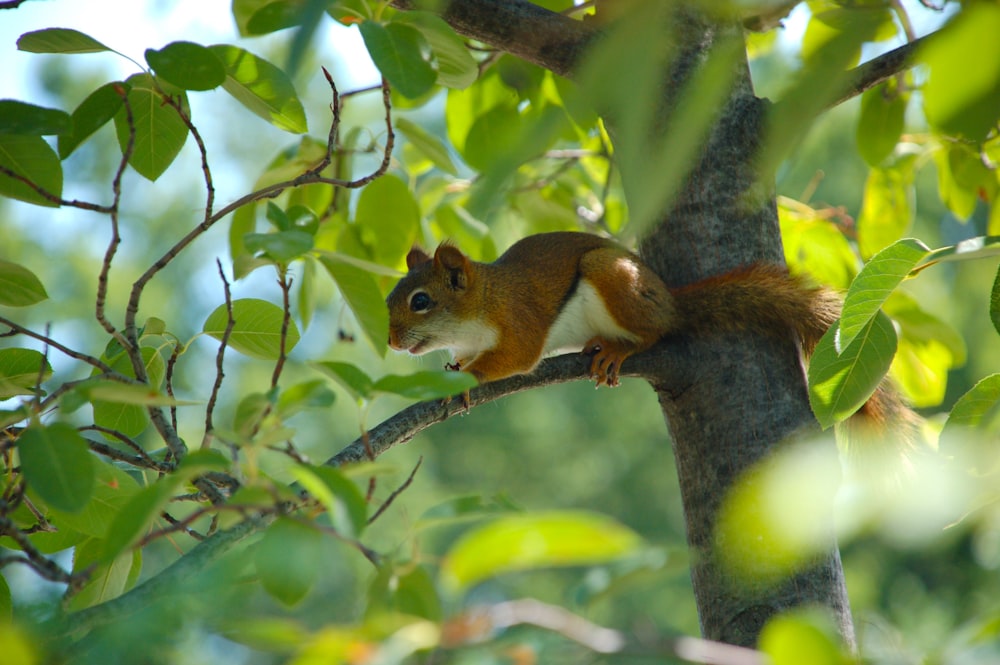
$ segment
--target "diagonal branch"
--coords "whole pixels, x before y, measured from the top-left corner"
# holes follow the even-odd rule
[[[914,59],[917,52],[936,33],[931,33],[885,53],[861,65],[846,73],[846,79],[840,93],[826,107],[833,108],[859,95],[914,65]]]

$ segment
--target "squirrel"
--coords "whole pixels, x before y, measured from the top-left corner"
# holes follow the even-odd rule
[[[671,288],[636,255],[609,238],[581,232],[553,232],[529,236],[515,243],[493,263],[474,262],[446,240],[432,256],[415,246],[406,257],[408,272],[388,295],[390,348],[418,355],[438,349],[450,349],[455,361],[447,367],[471,373],[482,383],[531,372],[544,356],[580,351],[591,356],[590,375],[598,385],[617,386],[622,362],[670,335],[700,336],[720,332],[750,332],[787,336],[789,328],[798,335],[805,355],[809,357],[822,336],[840,317],[841,301],[833,291],[809,285],[777,264],[757,263],[677,288]],[[852,423],[855,437],[866,429],[883,430],[887,422],[910,422],[909,411],[892,390],[882,386],[862,409],[864,425]]]

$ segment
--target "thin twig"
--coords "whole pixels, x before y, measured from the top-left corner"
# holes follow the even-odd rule
[[[37,333],[16,323],[4,317],[0,317],[0,324],[7,326],[14,332],[36,339],[72,358],[84,362],[97,368],[108,375],[109,378],[114,378],[117,380],[130,378],[120,374],[114,370],[103,361],[90,355],[75,351],[57,342],[49,336]]]
[[[287,359],[287,339],[291,320],[290,297],[290,292],[292,284],[292,280],[288,278],[288,270],[282,266],[279,271],[280,272],[278,281],[282,294],[282,311],[283,313],[279,339],[279,354],[272,374],[271,383],[271,389],[277,388],[281,374]]]
[[[373,515],[368,520],[369,525],[376,521],[406,489],[410,486],[414,479],[416,474],[422,463],[424,457],[420,456],[416,464],[407,478],[397,489],[392,492]]]
[[[111,458],[137,466],[153,469],[159,472],[171,472],[175,466],[167,462],[161,462],[153,459],[135,440],[120,431],[95,424],[79,427],[80,431],[95,431],[113,437],[137,453],[134,457],[101,442],[88,439],[88,444],[93,451]]]
[[[222,267],[221,260],[217,259],[217,267],[223,286],[227,317],[227,322],[216,357],[216,376],[206,409],[205,422],[205,429],[201,446],[202,450],[208,448],[210,444],[214,427],[213,418],[214,410],[224,378],[224,358],[229,339],[235,324],[230,286]]]

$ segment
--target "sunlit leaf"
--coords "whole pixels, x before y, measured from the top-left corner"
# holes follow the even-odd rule
[[[894,150],[902,134],[909,95],[899,90],[895,84],[886,83],[865,92],[862,96],[857,132],[857,142],[859,153],[871,167],[878,167]]]
[[[398,395],[412,399],[421,400],[441,399],[458,395],[476,386],[477,382],[474,376],[466,372],[440,371],[424,371],[406,375],[387,375],[380,378],[374,383],[373,390]]]
[[[296,230],[290,230],[270,233],[249,233],[244,236],[244,244],[250,252],[263,252],[267,257],[280,264],[286,264],[300,257],[313,248],[313,236],[307,232]]]
[[[419,31],[430,46],[437,69],[437,84],[452,88],[466,88],[476,81],[479,73],[478,64],[469,52],[464,39],[455,33],[454,29],[440,17],[432,13],[423,11],[410,11],[397,15],[394,19],[394,23],[412,26]]]
[[[65,28],[50,28],[22,34],[17,42],[18,50],[35,53],[48,53],[77,54],[101,52],[112,50],[97,40],[79,31]]]
[[[269,62],[239,47],[223,44],[209,47],[222,61],[226,68],[226,79],[223,85],[224,89],[250,111],[281,129],[293,133],[304,133],[308,131],[305,112],[291,81],[283,71]]]
[[[835,340],[839,333],[838,326],[831,327],[817,345],[809,362],[808,371],[810,404],[817,419],[822,427],[827,428],[851,415],[867,401],[889,370],[897,345],[896,333],[888,317],[878,311],[854,337],[852,343],[838,353]]]
[[[61,197],[63,184],[63,173],[59,158],[46,141],[41,136],[0,134],[0,165],[32,183],[54,197]],[[4,173],[0,173],[0,195],[42,206],[57,207],[58,203],[48,199],[27,183]]]
[[[992,374],[982,379],[974,386],[957,400],[950,413],[945,425],[945,432],[958,428],[978,427],[990,424],[995,424],[1000,406],[1000,374]]]
[[[855,660],[841,649],[837,631],[828,618],[817,613],[807,614],[803,612],[783,614],[774,618],[766,624],[760,634],[759,647],[772,665],[797,665],[808,662],[812,665],[845,665]]]
[[[129,163],[139,174],[151,181],[155,181],[172,163],[187,140],[188,128],[175,109],[165,102],[164,98],[152,76],[148,74],[138,74],[127,79],[128,88],[127,101],[131,109],[135,136]],[[121,108],[114,117],[119,144],[124,151],[129,142],[130,130],[126,108]],[[190,113],[185,95],[181,93],[178,97],[179,102],[186,113]]]
[[[633,531],[604,515],[582,512],[543,512],[503,517],[470,530],[449,550],[442,564],[441,572],[444,583],[454,589],[465,589],[487,579],[510,572],[552,567],[591,565],[616,560],[636,551],[642,541]]]
[[[281,332],[284,316],[282,309],[276,305],[260,299],[240,299],[232,302],[234,324],[228,342],[232,348],[246,355],[266,360],[276,360],[281,352]],[[216,308],[208,317],[202,331],[221,341],[227,328],[228,316],[225,304]],[[299,331],[294,321],[289,319],[284,353],[290,352],[299,341]]]
[[[34,273],[21,265],[0,259],[0,305],[16,307],[20,307],[32,305],[47,299],[48,295],[43,285]]]
[[[371,258],[378,264],[392,266],[400,265],[415,241],[419,229],[420,211],[406,183],[392,175],[386,175],[371,183],[362,190],[358,200],[355,221],[359,235],[371,252]]]
[[[124,103],[124,97],[129,87],[124,82],[111,82],[100,87],[90,94],[72,113],[72,131],[62,134],[58,138],[58,149],[60,158],[65,159],[84,141],[101,127],[113,119]]]
[[[157,76],[179,88],[199,91],[210,90],[223,84],[226,78],[226,71],[218,55],[209,48],[192,42],[182,41],[174,41],[158,50],[148,48],[145,52],[145,59]]]
[[[372,60],[392,86],[406,97],[413,99],[419,97],[431,89],[437,78],[437,73],[424,58],[422,50],[426,42],[420,32],[414,28],[400,23],[381,24],[375,21],[366,20],[359,24],[360,31]]]
[[[266,591],[273,597],[286,605],[294,605],[301,601],[315,584],[320,570],[324,565],[321,533],[309,525],[287,518],[279,518],[267,530],[255,549],[254,560],[261,583]]]
[[[915,193],[912,180],[912,169],[907,163],[887,168],[872,168],[867,178],[860,216],[857,222],[858,244],[862,258],[867,259],[901,238],[911,226],[915,216]]]
[[[962,135],[981,142],[990,130],[994,129],[1000,116],[1000,40],[995,39],[995,35],[1000,34],[1000,7],[994,3],[974,3],[962,9],[946,27],[933,35],[919,52],[918,60],[930,70],[927,81],[922,90],[925,114],[929,123],[945,133]]]
[[[431,134],[415,123],[405,118],[395,118],[395,126],[420,152],[434,163],[441,170],[452,175],[458,175],[457,170],[448,152],[447,148],[441,140]]]
[[[903,239],[881,251],[868,262],[852,283],[845,298],[839,333],[836,342],[837,348],[842,349],[850,346],[857,335],[863,330],[867,329],[871,320],[894,290],[910,272],[929,252],[928,248],[919,241],[912,239]]]
[[[75,428],[65,423],[55,423],[49,426],[34,425],[26,429],[17,440],[17,447],[21,461],[21,467],[28,485],[47,503],[55,508],[69,512],[80,511],[92,496],[95,480],[94,462],[86,442]]]
[[[48,361],[42,353],[32,349],[10,348],[0,350],[0,401],[19,395],[35,395],[37,383],[48,379],[52,374],[52,368]]]
[[[61,110],[48,108],[16,100],[2,99],[0,103],[0,134],[44,135],[63,134],[70,132],[72,128],[72,121],[70,115]]]
[[[75,593],[69,601],[68,606],[69,611],[76,611],[105,602],[121,595],[127,588],[130,580],[133,576],[133,567],[141,568],[141,551],[125,552],[109,561],[103,561],[103,542],[97,539],[91,539],[79,545],[74,552],[73,571],[79,573],[93,566],[85,585]]]

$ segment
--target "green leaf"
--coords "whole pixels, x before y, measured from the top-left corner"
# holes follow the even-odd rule
[[[456,177],[458,172],[444,143],[415,123],[399,116],[394,122],[395,126],[407,139],[415,147],[425,156],[431,160],[438,168]]]
[[[425,566],[408,564],[397,566],[387,565],[380,567],[368,589],[366,616],[382,616],[386,614],[398,614],[424,618],[438,623],[442,617],[441,601],[434,580]]]
[[[449,550],[442,564],[441,572],[444,584],[454,589],[463,590],[480,582],[504,573],[550,567],[591,565],[613,561],[636,551],[642,540],[630,529],[606,516],[582,511],[570,512],[553,511],[503,517],[470,530]]]
[[[150,423],[147,409],[134,401],[127,403],[121,401],[119,394],[112,389],[106,394],[114,400],[110,401],[101,398],[102,391],[100,387],[105,382],[97,381],[81,385],[78,389],[87,400],[92,400],[95,423],[102,426],[133,437],[142,433]],[[138,387],[140,392],[154,394],[161,384],[165,373],[165,364],[161,355],[153,347],[144,347],[140,350],[150,385]],[[134,378],[135,373],[130,360],[124,352],[120,352],[111,359],[103,358],[116,371],[126,376]],[[93,388],[98,388],[96,397],[89,392]]]
[[[313,362],[311,365],[333,379],[339,384],[350,392],[355,399],[366,400],[371,398],[374,384],[373,380],[363,371],[354,365],[347,363],[332,361]]]
[[[363,494],[356,484],[344,476],[339,470],[329,467],[321,467],[300,465],[292,468],[293,475],[306,491],[323,505],[335,530],[344,538],[358,539],[367,525],[367,503]]]
[[[61,197],[63,184],[63,176],[61,164],[58,157],[46,141],[39,136],[15,135],[0,134],[0,165],[33,183],[54,197]],[[40,194],[32,187],[20,180],[0,173],[0,195],[38,205],[49,207],[58,207],[58,203],[50,200]]]
[[[962,135],[976,141],[983,141],[989,132],[996,127],[1000,113],[1000,41],[994,37],[1000,33],[1000,7],[994,3],[974,3],[962,9],[946,27],[937,32],[918,53],[917,60],[929,68],[928,78],[922,90],[925,115],[931,126],[945,133]]]
[[[392,266],[402,265],[406,255],[415,242],[419,228],[420,211],[406,183],[396,176],[386,175],[367,185],[359,195],[355,217],[357,231],[365,245],[370,250],[372,259],[378,264]]]
[[[477,381],[471,374],[464,372],[442,371],[423,371],[408,375],[386,375],[377,380],[372,387],[374,391],[399,395],[407,398],[419,400],[429,400],[446,398],[461,394],[477,385]]]
[[[20,265],[0,259],[0,305],[18,307],[29,306],[47,299],[48,295],[43,285],[34,273]]]
[[[91,537],[101,539],[105,538],[112,523],[118,513],[140,489],[135,479],[125,471],[107,463],[95,460],[95,482],[92,496],[83,509],[77,512],[67,512],[53,509],[54,521],[62,528],[68,528]]]
[[[49,28],[23,34],[17,41],[17,46],[19,50],[27,52],[38,53],[79,54],[112,51],[111,49],[95,39],[79,31],[65,28]]]
[[[463,158],[472,168],[482,171],[488,170],[511,150],[520,140],[522,128],[522,117],[515,106],[499,105],[477,117],[470,127],[461,152]]]
[[[331,253],[323,252],[320,256],[320,261],[334,280],[344,299],[350,307],[366,336],[380,356],[384,356],[387,349],[388,329],[388,311],[381,292],[371,274],[346,262],[342,261]]]
[[[759,647],[772,665],[797,665],[801,663],[809,663],[813,665],[843,665],[855,659],[842,652],[836,630],[831,624],[828,617],[805,611],[798,611],[777,616],[765,625],[760,636]]]
[[[880,311],[854,337],[851,344],[838,353],[835,341],[839,334],[838,326],[832,326],[819,342],[810,360],[808,370],[810,404],[818,421],[823,428],[827,428],[851,415],[865,403],[878,386],[888,371],[897,347],[896,333],[890,319]]]
[[[129,163],[140,175],[153,182],[168,168],[182,148],[187,139],[188,128],[175,109],[166,103],[152,76],[148,74],[137,74],[126,80],[130,89],[126,99],[132,110],[135,138]],[[130,131],[126,109],[122,107],[114,117],[119,143],[124,153],[129,141]],[[189,114],[186,97],[183,92],[178,96],[182,107]]]
[[[245,22],[245,34],[250,35],[260,35],[267,34],[295,26],[300,25],[304,6],[306,0],[272,0],[265,3],[253,12]]]
[[[867,178],[861,211],[857,224],[858,244],[861,255],[866,259],[893,243],[899,240],[910,227],[915,217],[915,196],[912,169],[907,163],[889,168],[872,168]]]
[[[991,292],[989,311],[991,320],[995,330],[1000,334],[1000,267],[998,270]]]
[[[175,493],[184,480],[181,476],[169,475],[135,493],[114,517],[108,529],[101,558],[104,562],[114,560],[133,545],[149,528]]]
[[[28,103],[15,100],[4,99],[0,101],[0,134],[42,135],[63,134],[72,131],[72,121],[69,115],[61,110],[43,107]]]
[[[308,131],[305,112],[291,81],[283,71],[266,60],[236,46],[222,44],[209,47],[224,63],[226,70],[226,79],[223,85],[225,90],[250,111],[282,130],[294,133],[304,133]]]
[[[26,429],[17,440],[17,447],[20,455],[22,471],[29,486],[49,505],[62,511],[73,512],[81,510],[91,498],[95,481],[94,462],[86,442],[76,429],[66,423],[55,423],[49,426],[34,425]]]
[[[437,69],[437,84],[450,88],[463,89],[475,82],[479,75],[478,64],[469,52],[464,39],[458,35],[448,23],[433,13],[422,11],[409,11],[395,15],[393,22],[397,24],[409,25],[418,30],[430,46]]]
[[[128,90],[127,84],[120,82],[112,82],[102,86],[90,94],[72,113],[72,131],[58,136],[58,149],[60,158],[65,159],[84,141],[101,127],[114,118],[124,104],[124,96]]]
[[[886,303],[885,311],[893,320],[899,332],[899,342],[893,365],[893,378],[896,386],[904,395],[911,406],[925,408],[939,405],[944,400],[949,371],[964,364],[967,353],[963,337],[952,325],[921,308],[916,299],[898,290]]]
[[[141,551],[125,552],[109,561],[104,561],[102,556],[104,542],[98,539],[88,539],[75,548],[73,562],[73,573],[79,573],[94,566],[87,578],[87,582],[71,597],[66,608],[73,612],[105,602],[119,596],[127,590],[130,582],[138,572],[142,560]]]
[[[491,68],[487,70],[477,84],[463,90],[452,89],[448,91],[445,108],[445,124],[449,140],[464,157],[466,139],[473,124],[480,115],[499,105],[509,106],[517,104],[519,100],[516,93],[504,84],[497,71]]]
[[[851,284],[845,299],[836,345],[840,349],[844,349],[852,344],[855,337],[868,327],[870,322],[893,291],[911,271],[929,252],[928,248],[919,241],[912,239],[903,239],[881,251],[870,260]]]
[[[413,100],[429,91],[437,80],[437,73],[424,58],[423,48],[426,43],[420,32],[412,27],[397,22],[384,26],[372,20],[365,20],[358,26],[371,58],[382,74],[399,93]]]
[[[315,583],[320,569],[324,566],[322,534],[310,526],[288,518],[279,518],[267,530],[256,548],[254,559],[258,575],[265,590],[273,597],[288,606],[295,605],[304,598]]]
[[[160,392],[155,388],[147,385],[133,384],[127,384],[111,380],[100,380],[87,383],[82,389],[90,400],[117,404],[147,406],[177,406],[198,404],[198,402],[186,400],[180,400]],[[152,361],[162,365],[162,359],[158,361]]]
[[[9,626],[13,625],[13,605],[11,591],[4,577],[0,575],[0,622]],[[30,657],[25,654],[22,662],[31,662]],[[8,647],[14,647],[13,640],[8,645]],[[17,656],[13,659],[17,662]],[[8,650],[8,657],[11,655]]]
[[[0,349],[0,400],[5,400],[18,395],[34,395],[39,381],[48,379],[52,374],[52,368],[43,354],[35,350],[19,348]]]
[[[276,360],[281,352],[281,330],[285,312],[281,308],[269,302],[258,299],[241,299],[232,302],[235,323],[228,341],[230,347],[248,356],[265,360]],[[203,327],[203,332],[221,341],[227,326],[228,318],[226,306],[221,304],[210,314]],[[300,337],[297,325],[290,319],[288,324],[285,353],[289,353],[295,347]]]
[[[869,165],[876,168],[893,152],[903,131],[905,115],[909,99],[909,94],[899,91],[895,84],[886,83],[866,91],[862,96],[857,131],[857,141],[859,152]]]
[[[313,248],[313,236],[305,231],[293,230],[269,233],[249,233],[244,236],[244,245],[250,252],[262,252],[270,259],[279,264],[285,265],[298,258]]]
[[[145,50],[145,59],[157,76],[173,85],[186,90],[204,91],[213,89],[223,84],[227,75],[226,70],[217,54],[207,47],[192,42],[176,41],[168,44],[159,50],[149,49]]]
[[[984,378],[958,399],[952,409],[945,424],[942,438],[947,433],[957,428],[975,428],[996,423],[998,411],[1000,411],[1000,374],[993,374]]]
[[[326,408],[332,406],[335,401],[336,394],[328,388],[326,382],[320,379],[295,384],[280,394],[277,404],[277,412],[283,418],[287,418],[307,408]]]
[[[894,37],[897,31],[891,13],[887,8],[878,7],[866,8],[850,7],[831,9],[814,13],[808,22],[802,42],[802,59],[808,63],[813,63],[819,59],[830,58],[844,62],[848,66],[856,65],[860,57],[861,42],[880,41]]]

